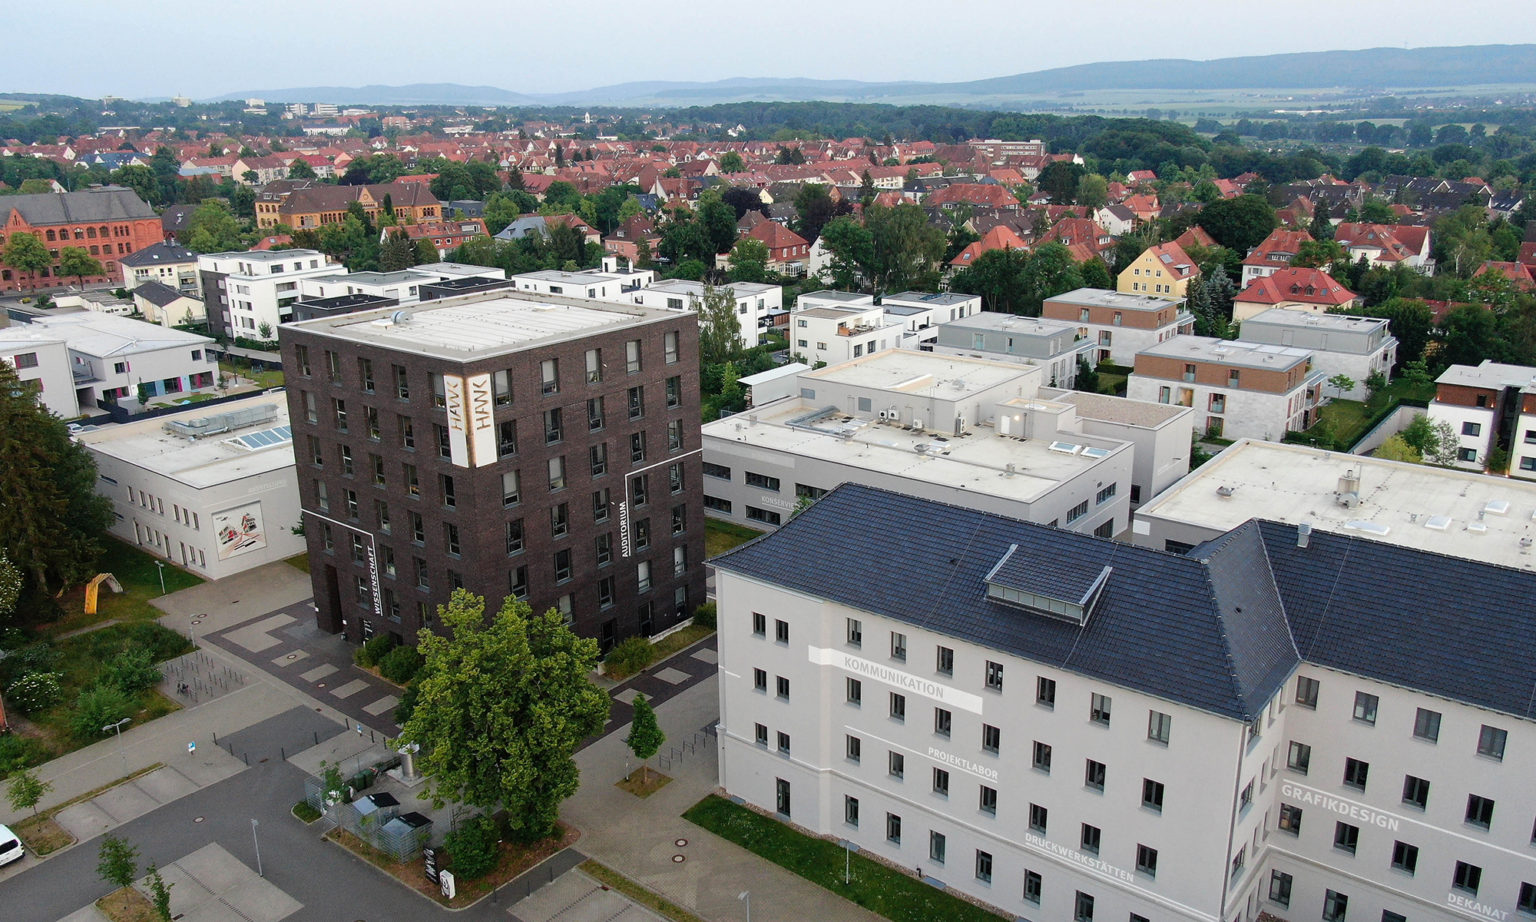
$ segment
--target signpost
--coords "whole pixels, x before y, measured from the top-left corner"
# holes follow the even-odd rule
[[[439,883],[439,873],[436,864],[436,853],[434,849],[430,848],[425,848],[423,852],[425,872],[427,878],[434,883]]]

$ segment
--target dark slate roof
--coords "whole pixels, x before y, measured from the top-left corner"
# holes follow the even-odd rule
[[[1268,570],[1258,536],[1238,536],[1214,553],[1211,563],[851,483],[838,487],[777,531],[714,559],[715,566],[1033,660],[1245,722],[1257,716],[1299,662],[1272,588],[1247,585],[1253,574]],[[1041,615],[986,598],[985,577],[1013,546],[1017,545],[1009,566],[1052,570],[1073,585],[1093,580],[1107,565],[1112,571],[1085,626]],[[881,561],[877,575],[865,564]],[[870,578],[853,578],[854,569]]]
[[[19,211],[22,217],[32,226],[64,224],[81,222],[118,221],[157,217],[153,209],[128,188],[110,186],[82,191],[8,196],[0,200],[0,225],[8,221],[11,210]]]
[[[186,296],[172,288],[161,283],[153,281],[149,281],[138,286],[133,292],[134,296],[142,298],[160,307],[164,307]]]
[[[196,262],[197,255],[179,244],[167,242],[160,242],[119,258],[119,263],[132,268],[150,265]]]
[[[1436,554],[1369,539],[1313,530],[1307,549],[1296,547],[1296,527],[1264,522],[1258,525],[1300,656],[1308,662],[1527,719],[1536,717],[1536,574],[1467,559]]]

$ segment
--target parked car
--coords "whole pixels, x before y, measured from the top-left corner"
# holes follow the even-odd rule
[[[20,859],[24,856],[25,850],[21,840],[6,825],[0,825],[0,867]]]

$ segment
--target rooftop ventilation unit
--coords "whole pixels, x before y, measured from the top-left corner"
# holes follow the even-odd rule
[[[1313,527],[1309,522],[1303,522],[1298,524],[1297,529],[1297,548],[1308,548]]]
[[[278,414],[277,405],[268,404],[182,421],[168,421],[164,423],[164,430],[173,434],[195,439],[220,434],[266,422],[276,418]]]
[[[1217,488],[1216,492],[1219,497],[1225,498],[1229,498],[1236,492],[1236,488],[1224,485]]]

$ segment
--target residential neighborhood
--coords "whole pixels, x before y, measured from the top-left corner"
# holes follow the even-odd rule
[[[44,922],[361,919],[672,920],[792,919],[1257,922],[1507,922],[1536,917],[1536,607],[1536,196],[1536,96],[1512,79],[1342,91],[1107,84],[1025,102],[1004,91],[965,101],[806,79],[802,97],[768,80],[676,85],[659,75],[623,103],[439,82],[397,88],[344,36],[336,53],[375,85],[229,93],[212,77],[129,97],[0,92],[0,789],[0,918]]]

